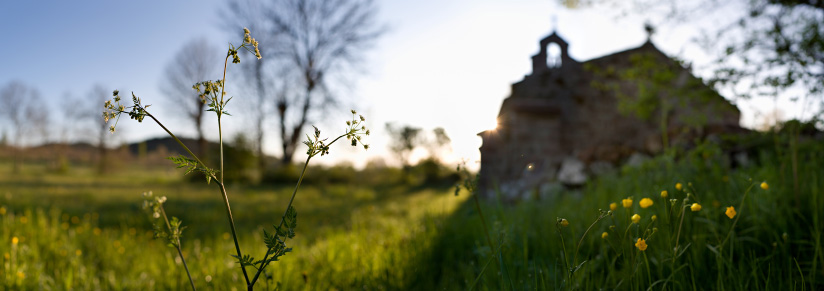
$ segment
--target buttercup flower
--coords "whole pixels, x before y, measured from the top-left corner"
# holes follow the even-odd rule
[[[643,198],[639,203],[639,204],[641,207],[642,208],[647,208],[653,205],[653,200],[649,198]]]
[[[569,224],[570,223],[566,220],[568,219],[561,219],[560,224],[563,227],[567,227]]]
[[[765,190],[768,190],[769,189],[769,185],[765,182],[762,182],[760,185],[761,188]]]
[[[658,220],[657,219],[657,215],[653,215],[652,217],[651,215],[651,220],[654,221]]]
[[[681,191],[683,187],[681,183],[676,183],[675,188],[680,191],[680,189]]]
[[[628,208],[632,207],[633,200],[631,198],[627,198],[622,200],[622,204],[624,208]]]
[[[616,210],[618,206],[617,207],[617,203],[614,203],[614,202],[609,205],[610,210],[614,211]]]
[[[701,206],[701,205],[697,203],[693,203],[690,207],[690,209],[694,212],[700,211],[702,207]]]
[[[17,245],[19,241],[20,240],[16,237],[13,237],[12,240],[12,245]]]
[[[645,251],[647,248],[647,244],[646,244],[644,239],[638,238],[637,243],[636,241],[635,246],[641,251]]]
[[[736,212],[733,206],[729,206],[731,207],[727,207],[725,214],[731,219],[735,218]]]
[[[606,239],[609,235],[608,232],[603,232],[601,236],[602,239]]]
[[[634,214],[631,218],[632,222],[637,224],[638,223],[640,222],[641,218],[641,216],[637,214]]]
[[[665,190],[661,191],[661,194],[660,194],[662,198],[667,198],[668,196],[668,192]]]

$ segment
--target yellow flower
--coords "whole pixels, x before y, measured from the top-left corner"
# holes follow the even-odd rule
[[[606,239],[609,235],[608,232],[603,232],[601,236],[602,239]]]
[[[631,198],[627,198],[622,200],[622,205],[624,208],[628,208],[632,207],[633,200]]]
[[[694,212],[700,211],[702,207],[701,206],[701,205],[697,203],[693,203],[690,207],[690,209]]]
[[[733,206],[729,206],[731,207],[727,207],[727,209],[725,213],[730,219],[733,219],[737,213],[736,212]]]
[[[568,223],[567,219],[561,219],[560,221],[560,225],[563,227],[567,227],[569,225],[569,221]]]
[[[641,207],[642,208],[647,208],[653,205],[653,200],[649,198],[643,198],[639,203],[639,204]]]
[[[78,249],[77,249],[75,253],[77,257],[78,256],[81,256],[82,254],[82,250]]]
[[[21,280],[25,279],[25,275],[22,271],[18,271],[16,275],[17,275],[17,277]]]
[[[614,203],[614,202],[609,205],[610,210],[614,211],[616,210],[618,206],[617,207],[617,203]]]
[[[5,215],[7,211],[5,207],[0,207],[0,215]]]
[[[680,189],[681,191],[683,187],[681,183],[676,183],[675,188],[680,191]]]
[[[662,198],[667,198],[668,196],[668,192],[665,190],[661,191],[661,194],[660,194]]]
[[[645,251],[647,248],[647,244],[646,244],[644,239],[638,238],[637,243],[636,241],[635,246],[641,251]]]
[[[17,245],[19,241],[20,240],[16,237],[13,237],[12,240],[12,245]]]
[[[638,223],[640,222],[641,218],[641,216],[637,214],[634,214],[631,218],[632,222],[637,224]]]
[[[657,219],[657,215],[653,215],[652,217],[651,215],[651,220],[654,221],[658,220]]]
[[[769,189],[769,185],[765,182],[762,182],[760,186],[762,189],[767,190]]]

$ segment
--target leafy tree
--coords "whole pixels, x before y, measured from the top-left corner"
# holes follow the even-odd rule
[[[419,134],[423,130],[407,125],[401,127],[388,123],[385,126],[392,140],[390,146],[391,151],[394,153],[400,162],[404,169],[408,169],[410,165],[411,152],[417,147],[422,144],[423,140]]]
[[[650,17],[661,26],[673,26],[687,24],[706,29],[699,42],[715,58],[711,66],[714,75],[708,79],[709,84],[730,91],[736,98],[769,97],[787,96],[796,102],[800,101],[806,111],[811,104],[818,103],[819,109],[816,115],[820,116],[824,110],[824,0],[754,0],[720,1],[715,0],[687,1],[670,0],[666,1],[641,0],[626,4],[610,0],[560,0],[562,4],[572,8],[618,4],[624,7],[623,11]]]

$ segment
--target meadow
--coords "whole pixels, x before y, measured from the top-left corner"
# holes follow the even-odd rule
[[[451,185],[379,178],[400,175],[398,170],[363,170],[333,181],[316,180],[303,186],[295,201],[299,215],[298,234],[291,243],[294,250],[272,264],[256,290],[564,290],[820,290],[824,285],[824,250],[822,244],[824,197],[824,145],[815,138],[791,145],[779,134],[757,134],[736,144],[751,144],[749,165],[734,165],[730,156],[717,145],[708,142],[686,152],[665,154],[636,167],[624,167],[589,182],[584,188],[536,194],[519,204],[476,198],[465,190],[456,195]],[[74,164],[69,172],[57,173],[44,164],[28,163],[20,174],[11,174],[8,164],[0,164],[0,250],[3,255],[0,284],[4,290],[52,289],[113,290],[184,290],[190,286],[175,249],[154,238],[149,217],[140,207],[143,191],[167,196],[166,211],[184,221],[182,248],[197,287],[206,290],[243,290],[245,284],[237,265],[221,199],[213,185],[192,182],[172,166],[156,168],[122,167],[104,176],[95,173],[93,168]],[[294,184],[232,184],[227,185],[242,247],[256,257],[263,252],[262,229],[275,222],[291,194]],[[307,177],[330,173],[311,170]]]

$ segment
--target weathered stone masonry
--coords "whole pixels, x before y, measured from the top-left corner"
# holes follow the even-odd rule
[[[659,50],[649,40],[639,47],[583,62],[578,62],[569,56],[567,43],[554,32],[540,41],[540,52],[532,58],[532,73],[525,76],[523,80],[512,85],[511,95],[503,101],[498,118],[498,128],[479,133],[482,139],[479,188],[484,196],[492,196],[498,190],[507,197],[516,199],[548,183],[575,185],[582,184],[586,177],[599,169],[617,166],[634,154],[654,154],[662,151],[662,136],[657,118],[643,120],[631,114],[619,113],[617,91],[600,89],[592,84],[615,81],[599,71],[624,69],[632,66],[631,57],[640,54],[653,58],[657,64],[674,67],[677,75],[671,86],[683,86],[688,81],[697,80],[691,73]],[[694,101],[665,96],[679,105],[669,111],[668,126],[670,145],[691,141],[697,137],[739,129],[739,110],[712,90],[709,100]],[[620,87],[624,96],[633,96],[635,88],[624,80]],[[548,56],[548,46],[554,43],[560,48],[560,56]],[[687,120],[694,120],[696,116],[702,118],[701,127],[690,124]]]

